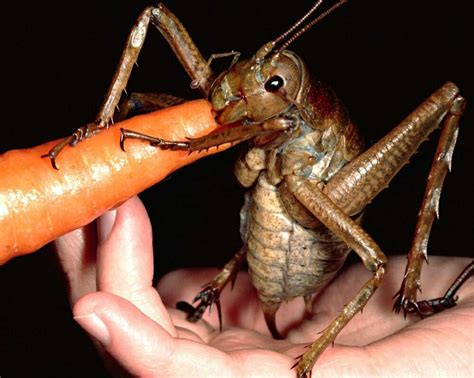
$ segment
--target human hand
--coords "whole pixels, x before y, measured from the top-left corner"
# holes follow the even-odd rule
[[[311,343],[371,275],[360,263],[342,272],[314,301],[311,319],[304,319],[303,300],[295,300],[283,305],[277,313],[277,326],[287,336],[285,340],[272,340],[266,327],[258,299],[246,273],[240,273],[233,292],[227,287],[221,295],[224,329],[220,334],[217,313],[205,314],[203,320],[193,324],[185,320],[185,314],[174,308],[176,301],[192,299],[204,283],[209,282],[218,271],[214,269],[187,269],[169,273],[158,283],[157,290],[152,286],[153,262],[151,227],[145,209],[136,197],[100,218],[98,241],[92,226],[75,231],[56,241],[59,259],[68,279],[75,319],[104,349],[109,355],[131,375],[144,376],[282,376],[295,377],[295,371],[290,369],[306,344]],[[474,372],[472,349],[473,345],[474,285],[472,278],[459,290],[459,305],[422,321],[415,316],[403,317],[392,312],[392,297],[401,284],[406,257],[391,257],[384,281],[365,308],[363,314],[356,315],[337,337],[335,346],[325,351],[313,369],[321,376],[421,375],[425,376],[451,374],[458,376],[472,376]],[[469,259],[432,257],[429,267],[425,267],[422,281],[423,299],[441,296]]]

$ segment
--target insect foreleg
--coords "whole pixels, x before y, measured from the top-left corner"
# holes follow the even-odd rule
[[[134,66],[137,62],[139,55],[145,41],[150,23],[157,28],[167,41],[193,82],[199,80],[195,88],[199,89],[203,95],[207,96],[211,84],[214,78],[214,74],[182,24],[162,3],[155,7],[147,7],[140,15],[130,32],[117,68],[104,100],[93,124],[79,128],[74,134],[56,145],[43,157],[48,157],[56,169],[56,156],[68,145],[74,145],[95,133],[98,129],[108,127],[113,121],[113,117],[118,104],[127,84]]]
[[[252,124],[246,125],[239,122],[234,124],[220,127],[212,133],[198,138],[190,138],[186,141],[171,141],[152,136],[134,132],[130,130],[122,129],[121,138],[121,142],[122,150],[125,139],[137,139],[147,141],[152,145],[162,149],[177,150],[183,150],[191,152],[207,150],[213,147],[217,147],[227,143],[236,144],[256,137],[273,134],[276,131],[284,131],[291,128],[293,125],[285,120],[281,121],[270,120],[269,122],[264,122],[260,124]]]

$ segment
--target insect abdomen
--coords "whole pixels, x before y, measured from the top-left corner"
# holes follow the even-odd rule
[[[334,238],[327,238],[327,230],[309,230],[301,226],[288,215],[279,197],[278,189],[267,181],[266,174],[262,172],[253,191],[247,195],[246,202],[241,212],[241,232],[243,241],[247,248],[247,258],[251,281],[256,288],[262,301],[269,302],[279,302],[314,292],[322,288],[340,268],[344,262],[349,250],[345,243]]]

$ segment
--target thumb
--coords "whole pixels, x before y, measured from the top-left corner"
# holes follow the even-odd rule
[[[122,298],[106,292],[97,292],[82,297],[76,304],[73,309],[74,318],[84,330],[101,343],[105,350],[112,357],[130,374],[138,376],[149,376],[158,371],[163,372],[167,370],[168,361],[173,354],[175,347],[175,340],[161,326],[144,314],[131,303]]]

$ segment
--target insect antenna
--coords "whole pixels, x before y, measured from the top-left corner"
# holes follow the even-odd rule
[[[278,37],[274,40],[271,42],[275,45],[288,36],[304,22],[313,12],[317,10],[318,7],[322,4],[324,0],[318,0],[308,11],[308,12],[304,15],[296,22],[285,32]]]
[[[340,0],[330,8],[325,11],[306,25],[302,27],[297,31],[284,43],[275,51],[275,55],[277,55],[287,48],[287,47],[317,23],[323,19],[337,9],[349,1],[347,0]],[[312,8],[299,20],[287,31],[281,35],[272,42],[273,46],[287,37],[295,30],[322,4],[323,0],[318,0]]]

